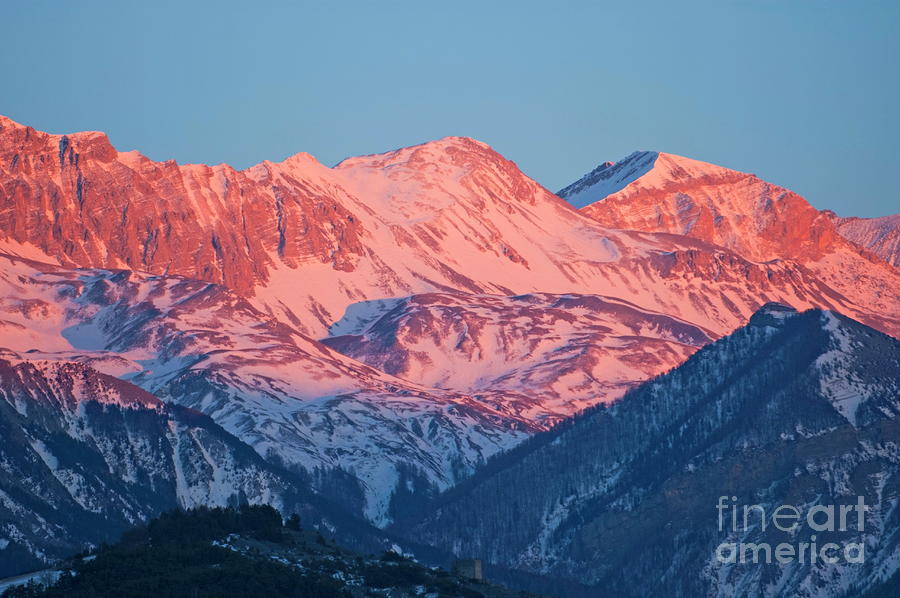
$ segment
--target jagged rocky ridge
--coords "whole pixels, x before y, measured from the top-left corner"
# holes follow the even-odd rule
[[[635,389],[610,408],[592,410],[498,458],[472,478],[439,499],[433,511],[403,523],[409,534],[461,554],[481,554],[490,561],[563,580],[577,580],[620,595],[713,596],[837,596],[874,586],[891,576],[900,560],[900,342],[835,313],[814,310],[803,313],[772,304],[759,311],[745,327],[697,352],[684,365]],[[793,537],[754,527],[745,533],[718,532],[716,505],[720,495],[737,496],[737,504],[759,504],[770,510],[782,503],[795,505],[805,513],[815,504],[850,504],[862,495],[870,508],[862,530],[820,534],[820,541],[865,542],[865,564],[722,564],[713,557],[719,542],[808,542],[811,529],[802,529]]]
[[[797,306],[836,309],[886,331],[897,331],[897,305],[886,289],[897,285],[897,273],[859,264],[850,251],[832,252],[830,229],[811,239],[830,259],[828,267],[816,268],[783,254],[779,263],[757,264],[753,252],[745,255],[682,236],[617,231],[579,212],[520,172],[514,164],[476,140],[453,137],[381,154],[351,158],[330,169],[306,154],[237,171],[228,166],[182,165],[154,162],[135,152],[118,152],[101,132],[51,136],[2,117],[0,127],[0,228],[6,237],[70,266],[138,270],[224,283],[259,308],[317,339],[355,303],[439,291],[512,295],[535,292],[598,294],[616,297],[699,324],[723,335],[744,322],[765,301],[783,301]],[[662,168],[662,157],[626,191],[655,177],[674,189],[704,180],[705,170]],[[787,227],[779,212],[771,212],[771,219]],[[770,185],[774,195],[789,193]]]

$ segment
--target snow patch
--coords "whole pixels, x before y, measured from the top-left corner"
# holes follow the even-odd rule
[[[659,152],[652,152],[643,151],[633,153],[619,162],[605,162],[571,185],[559,191],[558,195],[566,200],[575,207],[580,209],[619,191],[651,171],[659,156]]]

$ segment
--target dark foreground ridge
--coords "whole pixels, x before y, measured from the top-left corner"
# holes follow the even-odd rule
[[[58,575],[57,581],[46,588],[38,582],[7,589],[2,598],[161,597],[248,597],[359,598],[379,596],[398,598],[427,595],[443,598],[539,598],[535,595],[511,590],[485,582],[465,579],[438,568],[429,568],[394,552],[385,552],[380,556],[359,554],[339,547],[316,531],[304,530],[297,515],[283,522],[280,514],[271,506],[244,506],[237,508],[200,508],[188,511],[170,511],[144,525],[126,532],[117,544],[102,547],[97,553],[76,558],[49,577]]]

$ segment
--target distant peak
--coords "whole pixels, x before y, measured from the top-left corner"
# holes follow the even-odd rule
[[[299,167],[312,165],[318,167],[323,165],[313,155],[306,152],[299,152],[284,159],[280,164],[287,166],[292,166]]]
[[[336,169],[358,166],[383,167],[404,163],[424,163],[445,161],[448,156],[453,156],[452,160],[458,161],[460,155],[486,155],[499,156],[488,144],[472,138],[463,136],[448,136],[385,152],[346,158],[335,166]],[[0,130],[7,129],[14,131],[33,130],[49,139],[51,143],[59,143],[62,150],[70,149],[74,144],[91,147],[109,159],[117,154],[124,157],[124,161],[130,164],[137,164],[144,155],[136,151],[119,152],[112,146],[106,133],[99,131],[85,131],[57,134],[39,131],[0,114]],[[286,158],[280,162],[266,160],[242,170],[260,176],[266,174],[274,164],[294,169],[309,167],[326,167],[312,155],[306,152],[300,152]],[[179,164],[173,160],[165,163],[177,164],[183,168],[233,168],[225,163],[215,166],[204,164]]]
[[[40,132],[53,138],[61,138],[65,137],[69,140],[88,141],[96,139],[108,140],[108,136],[104,132],[100,131],[87,130],[68,133],[56,134],[52,133]],[[14,129],[28,129],[37,130],[20,123],[4,115],[0,115],[0,129],[8,127]]]
[[[37,388],[46,389],[48,384],[55,392],[56,400],[68,402],[72,405],[87,401],[131,407],[162,409],[164,404],[159,398],[128,382],[100,372],[85,364],[73,361],[46,360],[42,359],[32,360],[11,352],[5,352],[0,360],[0,379],[4,379],[8,383],[14,379],[29,389]]]
[[[470,146],[472,145],[487,149],[491,149],[489,145],[479,140],[465,136],[445,136],[445,137],[430,141],[421,145],[457,145]]]
[[[448,156],[456,152],[461,152],[471,154],[495,154],[494,150],[487,144],[472,138],[457,136],[450,136],[386,152],[346,158],[335,166],[336,170],[359,167],[368,167],[381,168],[406,163],[444,161]]]
[[[641,181],[645,183],[659,185],[671,181],[729,174],[747,175],[747,173],[711,163],[674,154],[664,153],[659,153],[659,157],[653,169],[655,175],[651,181]]]
[[[449,148],[471,149],[486,150],[493,150],[489,145],[473,138],[462,136],[448,136],[438,139],[429,141],[403,149],[413,149],[411,150],[426,148],[444,149]]]
[[[556,193],[577,208],[581,208],[619,191],[652,170],[661,153],[651,151],[637,151],[617,162],[605,161],[590,172],[574,183]]]
[[[626,188],[633,189],[647,190],[664,188],[671,184],[697,179],[746,177],[751,175],[713,164],[678,155],[654,151],[636,151],[618,162],[604,162],[579,180],[558,192],[558,195],[579,209],[602,200]]]

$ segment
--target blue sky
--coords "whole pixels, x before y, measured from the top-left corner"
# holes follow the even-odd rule
[[[472,136],[490,144],[544,185],[555,191],[605,160],[618,160],[637,148],[667,151],[751,172],[803,194],[816,206],[847,215],[876,216],[900,211],[900,2],[767,1],[603,2],[215,2],[57,2],[34,0],[1,4],[0,113],[50,133],[103,129],[119,150],[137,149],[154,159],[230,164],[241,167],[307,150],[328,165],[350,155],[378,152],[448,135]]]

